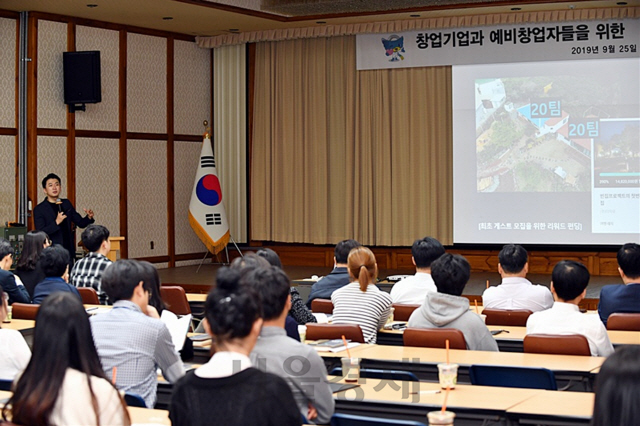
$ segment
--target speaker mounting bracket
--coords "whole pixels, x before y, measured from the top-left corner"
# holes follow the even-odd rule
[[[74,113],[77,111],[86,111],[86,106],[83,102],[82,104],[68,104],[69,111],[70,113]]]

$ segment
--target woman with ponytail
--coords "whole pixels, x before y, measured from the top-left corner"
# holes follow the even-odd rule
[[[87,314],[81,302],[75,295],[65,292],[56,292],[47,297],[40,306],[36,318],[33,346],[33,354],[29,363],[15,386],[13,395],[3,409],[3,417],[18,425],[40,426],[89,425],[111,426],[130,425],[130,421],[125,404],[119,393],[105,376],[95,347]]]
[[[249,356],[259,336],[262,325],[262,303],[254,287],[242,283],[241,275],[243,271],[223,267],[218,270],[215,287],[209,294],[205,303],[204,328],[212,338],[212,347],[215,352],[210,361],[198,368],[187,373],[176,385],[173,391],[170,409],[170,417],[173,426],[296,426],[301,425],[301,416],[288,384],[280,377],[253,368]]]
[[[335,291],[331,297],[334,307],[332,320],[333,324],[356,324],[361,327],[366,343],[375,343],[378,330],[383,327],[389,317],[392,300],[389,294],[378,289],[375,283],[378,271],[376,260],[370,249],[360,246],[351,250],[347,262],[349,275],[351,279],[351,283]]]

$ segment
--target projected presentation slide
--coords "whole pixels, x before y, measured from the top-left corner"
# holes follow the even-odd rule
[[[594,60],[457,66],[453,67],[454,203],[454,242],[459,243],[502,243],[511,242],[553,244],[619,244],[640,239],[640,60],[635,59]]]

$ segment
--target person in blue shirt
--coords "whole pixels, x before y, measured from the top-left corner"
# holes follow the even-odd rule
[[[75,294],[81,301],[81,296],[76,288],[68,283],[69,277],[69,253],[62,245],[54,245],[43,250],[39,262],[39,264],[46,278],[35,286],[33,303],[40,304],[50,294],[56,292],[69,292]]]

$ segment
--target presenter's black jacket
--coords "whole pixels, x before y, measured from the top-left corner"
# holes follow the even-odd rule
[[[45,198],[42,202],[37,205],[34,210],[34,221],[36,230],[45,232],[49,237],[53,244],[58,244],[63,246],[70,254],[73,263],[75,256],[75,244],[72,232],[72,222],[78,227],[83,228],[95,222],[87,216],[83,217],[76,211],[71,203],[68,199],[61,199],[62,203],[59,207],[53,203],[51,203]],[[60,209],[67,217],[60,225],[56,224],[57,213]]]

